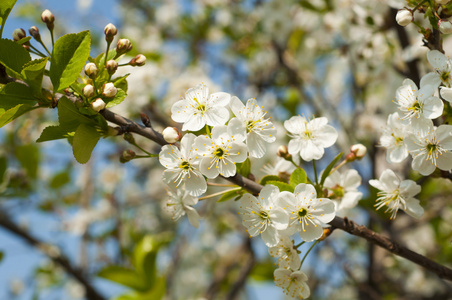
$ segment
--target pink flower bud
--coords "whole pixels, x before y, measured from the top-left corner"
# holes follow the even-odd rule
[[[13,37],[14,41],[18,41],[21,40],[21,39],[26,37],[26,33],[24,29],[20,28],[13,30]]]
[[[84,96],[88,98],[92,97],[94,94],[94,86],[90,84],[87,84],[83,89],[82,91]]]
[[[414,18],[413,16],[413,12],[410,10],[406,9],[402,9],[397,12],[396,19],[397,23],[402,26],[406,26],[412,22]]]
[[[32,37],[38,41],[41,41],[41,37],[39,31],[39,30],[36,26],[32,26],[31,28],[30,26],[29,32]]]
[[[96,99],[92,104],[91,102],[91,105],[94,111],[98,112],[106,107],[106,105],[104,101],[100,98]]]
[[[144,65],[146,61],[146,57],[144,55],[140,54],[139,54],[129,62],[129,65],[134,66],[142,66]]]
[[[127,39],[120,39],[117,43],[116,51],[118,55],[121,55],[130,51],[133,47],[132,43]]]
[[[104,83],[102,90],[103,91],[102,94],[106,97],[110,98],[114,97],[117,93],[118,90],[117,89],[114,85],[114,84],[110,82],[105,84]]]
[[[175,143],[181,139],[181,134],[177,128],[173,127],[168,127],[163,130],[162,134],[165,141],[171,144]]]
[[[109,74],[111,75],[115,73],[118,67],[118,63],[114,60],[108,60],[106,64],[106,68]]]
[[[355,154],[356,159],[360,159],[364,157],[367,152],[367,148],[362,144],[356,144],[351,146],[350,151]]]
[[[41,20],[45,23],[53,23],[55,21],[55,17],[54,16],[51,12],[51,11],[47,9],[43,11],[41,15]]]
[[[87,63],[85,67],[85,74],[90,77],[95,77],[98,73],[98,69],[95,63]]]
[[[117,33],[117,30],[115,26],[111,23],[110,23],[105,27],[104,32],[106,37],[106,41],[109,43],[111,43],[113,41],[114,37]]]

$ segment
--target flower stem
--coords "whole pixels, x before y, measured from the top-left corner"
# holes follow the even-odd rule
[[[307,256],[314,247],[315,245],[319,243],[319,240],[316,240],[311,246],[306,253],[303,258],[301,262],[300,267],[300,269]]]
[[[213,186],[226,187],[237,187],[237,185],[231,184],[224,184],[209,182],[207,182],[207,185]]]
[[[305,243],[305,241],[300,242],[299,244],[295,245],[294,244],[294,248],[296,248],[297,249]]]
[[[215,197],[232,191],[238,191],[243,188],[241,187],[236,187],[238,188],[234,188],[232,189],[226,190],[216,193],[207,196],[201,197],[197,200],[203,200]]]
[[[315,184],[318,185],[318,178],[317,171],[316,167],[315,160],[311,161],[313,162],[313,167],[315,178]]]
[[[107,59],[110,46],[111,42],[107,42],[107,46],[105,54],[104,65],[106,68]]]

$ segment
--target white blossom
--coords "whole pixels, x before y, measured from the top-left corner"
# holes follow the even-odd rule
[[[250,156],[258,158],[263,157],[266,151],[266,143],[273,143],[276,139],[276,130],[274,125],[269,120],[269,118],[265,118],[266,113],[257,103],[256,99],[249,99],[245,106],[235,95],[231,100],[230,107],[236,118],[229,120],[229,124],[232,124],[240,129],[246,137],[246,143],[250,152]]]
[[[398,112],[388,115],[387,126],[385,127],[383,135],[380,138],[380,145],[387,149],[386,158],[389,163],[397,163],[401,162],[408,157],[409,152],[404,140],[404,138],[409,132],[409,127],[406,123],[402,121]]]
[[[277,198],[280,192],[276,186],[270,185],[265,185],[262,189],[258,197],[257,198],[250,194],[245,194],[240,200],[240,209],[239,213],[242,217],[242,222],[250,236],[253,237],[261,234],[263,240],[268,247],[273,247],[277,245],[280,237],[277,230],[283,230],[287,228],[289,220],[289,215],[277,202]]]
[[[307,284],[308,276],[301,271],[294,271],[287,269],[279,268],[274,271],[274,278],[276,286],[280,287],[284,290],[285,294],[293,298],[302,299],[308,298],[310,295],[310,290]]]
[[[423,214],[424,210],[419,204],[419,200],[414,198],[421,190],[421,186],[410,180],[401,180],[391,169],[386,169],[380,176],[379,180],[373,179],[368,181],[370,185],[380,190],[377,194],[378,197],[375,206],[377,210],[385,206],[387,206],[386,212],[391,212],[391,219],[395,219],[397,213],[400,208],[408,214],[418,219]]]
[[[288,269],[297,270],[300,268],[301,261],[300,258],[299,253],[295,247],[293,241],[287,236],[281,236],[279,240],[277,245],[269,248],[269,254],[273,257],[278,257],[278,264],[279,268],[284,268]]]
[[[335,206],[333,202],[326,198],[317,198],[317,192],[312,184],[297,184],[293,193],[285,191],[281,192],[277,200],[288,213],[290,217],[289,226],[282,234],[290,236],[291,235],[298,231],[302,239],[307,242],[315,240],[321,237],[323,233],[323,229],[322,225],[331,221],[335,216]]]
[[[412,164],[412,168],[425,176],[433,173],[436,168],[447,171],[452,169],[452,125],[441,125],[437,127],[430,122],[429,126],[427,127],[425,131],[408,135],[405,139],[405,143],[409,151],[413,158]]]
[[[229,94],[222,92],[215,93],[209,95],[209,90],[207,86],[201,84],[196,87],[187,90],[185,94],[185,99],[179,101],[174,104],[171,109],[173,120],[180,123],[184,123],[182,129],[184,131],[188,130],[193,131],[197,131],[203,128],[206,124],[210,126],[224,125],[229,120],[229,111],[225,106],[229,105],[230,98]]]
[[[331,126],[326,124],[328,121],[326,117],[315,118],[309,121],[305,118],[300,116],[294,116],[284,122],[284,126],[288,132],[288,134],[291,139],[288,146],[289,153],[292,155],[300,154],[301,158],[306,161],[310,161],[313,159],[319,160],[324,154],[324,148],[330,147],[336,142],[338,135],[337,131]]]
[[[205,135],[197,137],[194,142],[195,151],[197,151],[202,159],[200,165],[200,169],[203,174],[209,178],[215,178],[219,175],[226,177],[230,177],[236,175],[236,164],[245,161],[247,157],[247,148],[243,141],[245,138],[241,131],[234,126],[219,125],[212,129],[211,138]]]
[[[193,144],[196,137],[194,134],[189,133],[184,135],[180,143],[180,151],[175,145],[167,145],[163,146],[161,151],[159,154],[159,161],[167,170],[164,171],[163,176],[163,181],[171,187],[175,188],[179,187],[182,183],[185,183],[185,189],[193,196],[199,196],[207,190],[207,186],[205,178],[199,170],[199,164],[201,159],[193,149]]]
[[[452,81],[452,73],[451,75],[452,68],[450,60],[444,54],[437,50],[432,50],[427,53],[427,58],[430,64],[435,70],[435,72],[431,72],[425,75],[421,80],[421,86],[423,81],[434,86],[437,87],[442,83],[447,87],[451,87]]]
[[[360,186],[362,181],[361,177],[356,170],[350,169],[341,174],[338,170],[328,175],[324,183],[324,187],[331,191],[331,197],[329,194],[329,198],[334,202],[336,210],[336,215],[343,217],[347,214],[348,210],[349,210],[357,205],[359,200],[363,197],[362,193],[358,191],[358,187]]]
[[[168,190],[168,195],[169,197],[166,203],[166,208],[172,216],[173,221],[176,221],[186,214],[190,223],[193,227],[198,228],[199,226],[199,215],[197,211],[192,207],[198,203],[198,198],[193,196],[189,194],[187,190],[181,189],[179,188],[175,190]]]

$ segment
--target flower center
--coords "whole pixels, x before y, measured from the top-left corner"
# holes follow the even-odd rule
[[[214,155],[220,159],[222,159],[224,157],[225,151],[225,150],[220,147],[218,148],[214,151]]]
[[[259,213],[259,217],[264,220],[268,219],[269,217],[267,212],[265,211],[260,211]]]
[[[338,185],[335,186],[331,189],[333,193],[333,198],[342,198],[345,194],[345,190],[342,186]]]
[[[420,101],[416,101],[411,107],[408,107],[408,110],[414,113],[422,111],[422,107],[420,103],[418,102]]]
[[[443,82],[447,84],[450,78],[450,71],[446,72],[442,72],[440,75],[440,77],[442,81]]]
[[[187,161],[183,161],[179,166],[179,168],[186,170],[190,170],[191,168],[191,164]]]
[[[308,211],[304,208],[300,209],[298,212],[298,216],[301,218],[303,218],[307,215]]]

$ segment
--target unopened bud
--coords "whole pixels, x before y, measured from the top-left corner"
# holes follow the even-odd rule
[[[39,31],[39,30],[36,26],[32,26],[31,28],[30,26],[29,32],[31,36],[39,42],[40,40],[41,42],[41,37]]]
[[[117,93],[118,90],[117,89],[114,85],[114,84],[110,82],[105,84],[104,83],[102,90],[103,91],[102,94],[106,97],[110,98],[114,97]]]
[[[136,153],[134,151],[130,150],[124,150],[120,158],[120,162],[123,163],[125,163],[131,160],[136,157]]]
[[[128,132],[125,132],[123,138],[124,136],[124,140],[131,144],[135,144],[136,143],[134,138],[132,134]]]
[[[412,22],[414,18],[413,16],[413,12],[410,10],[406,9],[402,9],[398,11],[396,15],[396,20],[398,24],[402,26],[406,26]]]
[[[139,54],[129,62],[129,65],[134,66],[142,66],[144,65],[146,61],[146,57],[142,54]]]
[[[181,134],[177,128],[173,127],[168,127],[163,130],[162,134],[165,141],[171,144],[178,142],[181,138],[182,137]]]
[[[113,41],[115,35],[117,34],[117,30],[115,26],[111,23],[110,23],[105,27],[104,31],[106,40],[109,44]]]
[[[94,94],[94,86],[90,84],[87,84],[83,89],[82,91],[84,96],[88,98],[92,97]]]
[[[54,15],[47,9],[43,11],[41,15],[41,19],[47,26],[50,31],[52,31],[54,27],[54,23],[55,19]]]
[[[288,151],[288,147],[285,145],[280,145],[277,151],[277,156],[284,158],[286,160],[291,160],[292,158]]]
[[[120,39],[119,41],[118,39],[116,50],[118,56],[123,54],[129,52],[133,47],[132,43],[127,39]]]
[[[111,75],[115,73],[118,67],[118,63],[114,60],[108,60],[106,64],[106,68],[109,74]]]
[[[106,105],[104,101],[100,98],[96,99],[93,103],[92,101],[91,105],[94,111],[98,112],[106,107]]]
[[[358,160],[363,158],[367,152],[367,148],[362,144],[356,144],[351,146],[350,151],[352,153],[354,153],[356,159],[358,159]]]
[[[438,26],[441,33],[446,34],[452,33],[452,23],[449,21],[445,19],[442,19],[438,21]]]
[[[13,30],[13,37],[14,41],[18,41],[26,37],[26,33],[24,29],[20,28]]]
[[[85,74],[91,78],[96,76],[98,73],[98,69],[95,63],[87,63],[85,67]]]
[[[141,120],[144,126],[147,127],[151,127],[151,123],[150,119],[146,114],[142,113],[140,113]]]

